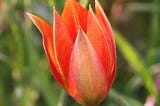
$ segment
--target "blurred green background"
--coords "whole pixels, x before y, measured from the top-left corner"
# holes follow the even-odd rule
[[[63,91],[54,79],[51,74],[47,59],[42,46],[41,35],[26,15],[26,11],[41,17],[51,24],[53,19],[52,12],[53,6],[55,6],[59,13],[61,13],[65,4],[65,0],[1,0],[0,3],[0,106],[80,106],[70,97]],[[110,21],[113,28],[117,46],[117,76],[114,84],[109,94],[101,106],[144,106],[153,106],[151,105],[147,105],[147,102],[154,102],[154,98],[156,101],[156,106],[160,106],[160,33],[160,0],[100,0],[101,3]],[[94,4],[94,0],[78,0],[84,7],[88,7],[88,3]]]

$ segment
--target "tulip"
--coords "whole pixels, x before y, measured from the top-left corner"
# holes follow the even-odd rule
[[[95,14],[90,6],[88,11],[83,8],[80,4],[78,4],[76,0],[67,0],[61,17],[58,13],[54,7],[54,13],[53,27],[46,22],[40,18],[34,15],[27,13],[30,18],[39,30],[41,32],[43,41],[44,49],[47,55],[50,65],[51,70],[54,77],[60,85],[64,88],[67,93],[71,96],[79,103],[85,106],[97,106],[104,100],[108,93],[115,79],[116,69],[116,51],[114,38],[111,26],[98,0],[95,0],[95,9],[96,13]]]

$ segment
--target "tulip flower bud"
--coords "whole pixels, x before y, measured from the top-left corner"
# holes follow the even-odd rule
[[[44,48],[48,58],[52,72],[54,77],[61,86],[65,89],[67,93],[71,96],[79,103],[86,106],[97,106],[104,100],[108,93],[115,79],[116,69],[116,50],[114,38],[111,26],[98,0],[95,0],[95,7],[96,13],[93,12],[91,6],[89,11],[85,10],[80,4],[78,4],[76,0],[66,0],[66,4],[61,16],[58,13],[54,7],[54,15],[53,26],[50,25],[43,20],[36,16],[29,13],[27,13],[33,22],[41,32],[43,41]]]

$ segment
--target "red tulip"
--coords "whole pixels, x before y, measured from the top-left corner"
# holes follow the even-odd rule
[[[85,10],[82,6],[78,4],[76,0],[66,0],[65,7],[61,16],[57,12],[54,7],[54,16],[53,27],[51,26],[43,20],[38,17],[31,14],[27,13],[33,22],[41,32],[43,39],[44,48],[48,58],[52,72],[54,77],[58,82],[75,100],[81,104],[95,106],[101,103],[107,95],[113,83],[115,78],[116,68],[116,56],[115,43],[113,34],[112,29],[108,20],[101,6],[97,0],[95,2],[95,7],[96,13],[95,15],[90,6],[89,11]]]

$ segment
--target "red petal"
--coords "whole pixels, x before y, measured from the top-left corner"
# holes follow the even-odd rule
[[[79,4],[78,4],[76,0],[66,0],[65,8],[64,9],[62,15],[62,19],[63,19],[66,26],[71,36],[73,41],[74,41],[77,35],[78,28],[80,25],[85,32],[86,32],[87,20],[87,11]]]
[[[88,22],[87,31],[87,35],[92,45],[95,49],[103,64],[106,71],[106,75],[109,75],[109,73],[111,66],[110,64],[112,56],[111,58],[111,52],[109,48],[108,44],[105,39],[103,30],[98,21],[96,17],[91,9],[91,7],[88,13]]]
[[[96,10],[96,14],[98,18],[100,18],[100,19],[105,25],[107,29],[108,32],[109,32],[110,35],[113,37],[113,32],[112,32],[112,29],[110,23],[103,10],[99,2],[98,2],[98,0],[95,0],[95,10]],[[112,38],[113,39],[113,38]],[[114,41],[114,40],[113,41]]]
[[[93,46],[96,50],[96,51],[102,62],[105,68],[106,72],[106,77],[109,79],[110,83],[108,83],[108,86],[112,87],[111,86],[115,78],[115,74],[116,62],[115,58],[116,56],[114,52],[112,52],[116,49],[111,46],[115,43],[114,42],[110,42],[113,40],[109,37],[112,35],[109,35],[107,30],[106,29],[106,28],[102,22],[98,20],[96,16],[94,14],[91,8],[90,7],[90,11],[88,13],[88,20],[87,33],[88,37],[90,40]]]
[[[104,32],[106,33],[105,36],[106,39],[109,45],[110,49],[112,53],[111,52],[112,56],[113,61],[112,59],[112,67],[113,67],[115,67],[115,68],[113,68],[113,69],[110,74],[112,77],[110,78],[114,78],[110,80],[114,80],[115,74],[114,70],[115,72],[116,67],[117,66],[113,66],[114,65],[116,64],[116,50],[114,38],[111,26],[102,8],[99,2],[97,1],[99,0],[95,0],[95,4],[96,14],[102,27],[103,27]]]
[[[97,105],[104,99],[108,92],[108,81],[104,72],[104,68],[100,60],[86,35],[85,34],[82,30],[81,28],[80,28],[74,45],[71,57],[70,64],[69,77],[69,81],[70,95],[78,101],[79,103],[84,104]]]
[[[107,30],[108,34],[105,36],[111,37],[108,39],[111,39],[112,48],[115,48],[115,42],[113,33],[110,23],[103,10],[99,2],[97,1],[99,0],[95,0],[95,4],[96,14],[97,16],[100,20],[105,26],[105,30]],[[115,49],[113,49],[113,53],[116,53]]]
[[[54,49],[53,44],[53,34],[52,27],[47,23],[43,20],[36,16],[29,13],[26,14],[31,18],[31,19],[36,26],[38,28],[42,35],[44,48],[49,60],[50,66],[53,74],[56,80],[62,85],[64,85],[63,77],[62,76],[61,72],[60,72],[55,69],[58,69],[58,66],[57,61],[55,57]]]
[[[68,73],[69,67],[70,57],[73,45],[73,43],[68,31],[67,30],[65,25],[63,21],[55,9],[54,11],[54,27],[53,31],[54,31],[53,35],[54,49],[56,57],[56,59],[58,63],[58,68],[59,72],[63,75],[60,77],[63,77],[65,81],[66,84],[68,84]]]

